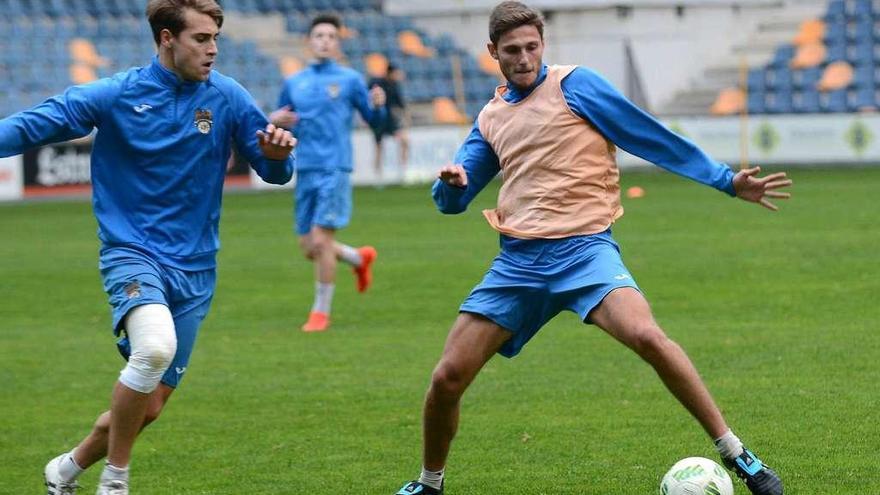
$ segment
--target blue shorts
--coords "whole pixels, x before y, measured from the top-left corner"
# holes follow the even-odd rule
[[[113,333],[121,338],[117,344],[120,352],[127,361],[130,354],[130,345],[124,333],[125,317],[131,309],[144,304],[162,304],[170,309],[174,322],[177,339],[177,350],[172,362],[161,381],[171,387],[177,387],[187,367],[200,324],[207,314],[213,296],[216,278],[216,269],[191,272],[159,264],[144,253],[135,249],[120,247],[102,248],[99,264],[105,292],[107,292],[112,310]]]
[[[481,283],[475,287],[460,307],[460,312],[478,313],[514,334],[498,352],[506,357],[514,357],[543,325],[563,310],[575,311],[584,322],[589,323],[589,314],[612,290],[622,287],[638,287],[621,259],[618,247],[609,230],[598,234],[557,239],[522,240],[501,235],[501,253],[496,257]]]
[[[352,205],[352,192],[349,172],[336,170],[332,171],[310,170],[297,172],[295,190],[295,225],[296,233],[301,236],[309,233],[314,226],[337,230],[347,226],[350,220]]]

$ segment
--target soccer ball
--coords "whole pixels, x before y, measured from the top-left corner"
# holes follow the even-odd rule
[[[725,469],[712,460],[699,457],[691,457],[682,460],[673,465],[663,478],[660,485],[660,494],[665,495],[733,495],[734,492],[732,482]]]

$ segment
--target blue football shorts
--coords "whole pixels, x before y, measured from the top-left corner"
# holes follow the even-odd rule
[[[169,368],[163,376],[161,382],[176,389],[187,368],[199,328],[209,309],[215,288],[216,270],[186,271],[160,264],[145,253],[135,249],[123,247],[102,248],[99,265],[105,291],[112,309],[112,326],[114,334],[120,337],[117,345],[120,352],[127,361],[130,354],[130,346],[125,333],[125,316],[135,307],[147,304],[162,304],[169,308],[173,318],[177,340],[177,350]]]
[[[343,228],[349,224],[352,208],[352,192],[349,172],[336,170],[330,171],[309,170],[297,172],[295,187],[295,229],[298,236],[309,234],[313,226],[317,226],[335,230]]]
[[[608,230],[598,234],[556,239],[518,239],[501,235],[501,250],[481,282],[472,291],[460,307],[460,311],[482,315],[513,334],[498,352],[507,358],[518,354],[526,343],[551,319],[563,310],[573,311],[586,323],[590,323],[589,314],[612,290],[623,287],[639,289],[621,258],[618,246]]]

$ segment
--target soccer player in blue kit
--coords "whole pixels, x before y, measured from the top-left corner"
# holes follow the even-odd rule
[[[315,263],[316,288],[314,301],[303,331],[314,332],[326,330],[330,324],[331,305],[334,291],[337,260],[353,266],[357,290],[364,293],[372,282],[371,265],[376,257],[376,250],[369,245],[356,248],[336,242],[336,231],[348,225],[352,208],[350,176],[352,169],[351,127],[354,110],[358,111],[366,122],[376,125],[382,124],[386,118],[384,91],[378,87],[368,90],[362,76],[355,70],[340,65],[334,60],[339,51],[340,18],[331,14],[322,14],[311,21],[307,44],[316,59],[305,69],[286,80],[279,98],[279,109],[269,115],[272,123],[291,130],[298,140],[295,191],[295,229],[303,255]]]
[[[574,311],[583,322],[596,325],[648,362],[672,394],[688,410],[712,439],[723,462],[740,477],[754,495],[783,495],[783,483],[777,474],[748,449],[732,431],[688,356],[656,323],[648,303],[625,266],[610,228],[623,214],[615,152],[618,146],[670,171],[739,198],[775,210],[770,198],[787,199],[791,194],[778,190],[792,184],[783,171],[758,178],[758,168],[733,172],[629,102],[601,76],[583,66],[543,65],[543,20],[539,12],[517,1],[505,1],[494,7],[489,20],[489,54],[498,61],[507,82],[484,107],[452,164],[441,169],[433,188],[434,201],[441,213],[460,214],[499,171],[504,176],[496,208],[482,213],[500,236],[501,251],[480,283],[463,302],[434,373],[424,402],[422,472],[418,479],[404,485],[396,495],[443,495],[446,461],[458,427],[461,397],[486,362],[496,353],[513,358],[545,324],[563,310]]]
[[[224,13],[214,0],[149,0],[146,11],[159,52],[150,65],[70,89],[33,108],[0,120],[0,156],[12,156],[32,147],[84,136],[97,127],[91,161],[93,204],[101,243],[99,267],[112,309],[113,331],[122,336],[119,349],[128,359],[113,389],[110,410],[99,416],[90,434],[74,449],[49,461],[44,472],[49,495],[74,494],[78,487],[76,478],[84,469],[107,457],[97,491],[98,495],[128,495],[128,470],[133,444],[140,431],[156,419],[185,372],[200,323],[205,318],[213,295],[222,189],[232,144],[265,181],[280,184],[290,181],[293,169],[292,150],[297,142],[289,132],[270,124],[248,93],[236,81],[212,70],[218,53],[217,40]]]

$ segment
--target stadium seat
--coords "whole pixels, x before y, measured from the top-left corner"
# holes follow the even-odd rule
[[[790,91],[784,90],[769,93],[767,94],[766,105],[765,107],[768,113],[791,113],[793,110],[793,93]]]
[[[801,69],[819,66],[826,59],[827,53],[825,45],[820,42],[810,42],[798,46],[795,54],[790,63],[790,68],[795,69]]]
[[[821,105],[822,111],[832,113],[843,113],[849,111],[848,100],[848,93],[846,89],[841,89],[825,93],[821,95]]]
[[[796,92],[793,96],[793,111],[800,113],[818,113],[820,110],[820,93],[814,88],[805,88],[802,92]]]
[[[302,62],[297,58],[293,56],[282,56],[279,61],[279,66],[282,76],[286,78],[291,76],[302,70],[304,66]]]
[[[416,32],[412,31],[403,31],[398,34],[398,39],[400,50],[405,54],[426,58],[434,56],[434,51],[424,45],[422,40]]]
[[[746,96],[743,90],[739,88],[727,88],[720,91],[710,110],[711,115],[731,115],[741,113],[746,107]]]
[[[438,97],[433,100],[433,110],[434,122],[442,124],[464,124],[469,122],[469,119],[458,109],[453,100],[445,97]]]
[[[818,67],[811,68],[795,71],[793,71],[793,81],[795,89],[808,89],[816,92],[817,84],[821,78],[822,70]]]
[[[502,73],[498,61],[491,57],[490,53],[483,51],[478,58],[479,66],[483,72],[489,74],[501,77]]]
[[[389,63],[386,57],[380,53],[371,53],[365,57],[364,56],[363,62],[368,74],[373,77],[383,77],[387,72],[388,65]]]
[[[874,87],[864,87],[857,90],[854,103],[855,110],[860,112],[871,111],[876,111],[878,107],[877,93]]]
[[[829,64],[825,69],[817,86],[820,91],[832,91],[845,88],[853,81],[854,74],[852,66],[848,62],[841,61]]]
[[[793,40],[793,43],[797,46],[809,44],[819,43],[823,41],[825,34],[825,22],[819,19],[810,19],[802,23],[799,28],[799,31]]]

